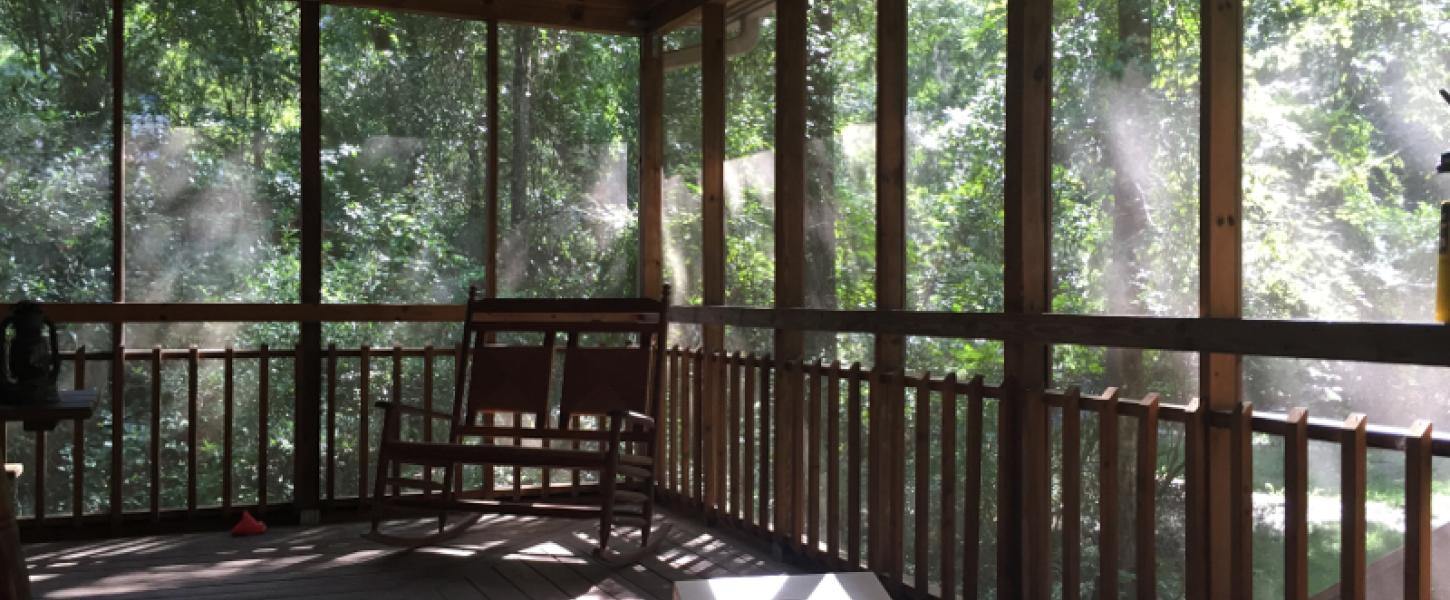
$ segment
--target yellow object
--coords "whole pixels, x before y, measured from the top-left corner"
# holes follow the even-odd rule
[[[1437,285],[1436,320],[1443,323],[1450,323],[1450,201],[1442,202],[1441,219],[1439,234],[1438,275]]]

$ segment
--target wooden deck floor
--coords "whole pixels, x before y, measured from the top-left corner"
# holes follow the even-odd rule
[[[493,600],[596,598],[604,599],[671,598],[672,581],[723,576],[786,573],[792,568],[750,552],[755,546],[681,518],[669,517],[676,526],[657,556],[634,566],[612,571],[591,558],[594,523],[514,517],[489,517],[446,546],[404,551],[360,539],[367,526],[363,523],[302,528],[278,528],[260,537],[233,538],[223,532],[94,541],[36,544],[26,546],[35,598],[185,598],[192,599],[365,598],[421,600],[483,598]]]

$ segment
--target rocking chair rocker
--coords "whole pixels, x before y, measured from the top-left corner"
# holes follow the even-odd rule
[[[391,545],[415,547],[439,543],[463,533],[487,513],[599,519],[599,540],[594,554],[610,565],[632,564],[652,552],[668,534],[668,524],[653,532],[654,488],[657,445],[655,425],[660,410],[669,288],[662,299],[478,299],[470,288],[451,415],[392,402],[377,403],[385,412],[373,496],[371,531],[364,537]],[[448,442],[404,441],[401,428],[404,414],[451,422]],[[545,484],[527,489],[495,490],[492,474],[494,466],[543,468]],[[438,516],[437,532],[418,534],[415,528],[388,533],[382,525],[385,518]],[[639,525],[641,544],[625,551],[612,550],[609,544],[614,527],[621,523]],[[557,411],[550,410],[551,384],[555,379],[556,339],[566,336]],[[484,465],[483,488],[464,491],[461,476],[464,465]],[[548,485],[550,468],[573,471],[572,485]],[[628,339],[624,345],[586,345],[586,336],[614,341]],[[469,516],[450,524],[448,512],[468,512]],[[582,481],[580,473],[598,472],[595,482]],[[404,466],[422,475],[402,477]],[[497,416],[512,415],[507,425],[500,425]],[[442,482],[434,479],[435,469],[443,471]],[[595,427],[582,427],[587,418]]]

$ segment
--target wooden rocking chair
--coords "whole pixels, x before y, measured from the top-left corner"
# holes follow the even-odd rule
[[[392,402],[378,402],[386,413],[378,457],[370,539],[386,544],[414,547],[438,543],[461,534],[487,513],[599,519],[598,557],[613,565],[631,564],[653,551],[668,532],[668,525],[652,532],[657,444],[655,426],[660,408],[668,306],[668,287],[664,299],[568,299],[564,300],[480,299],[470,290],[451,415]],[[404,414],[451,421],[448,442],[403,441],[400,428]],[[524,489],[494,490],[492,466],[544,468],[545,485]],[[383,530],[384,518],[437,515],[437,531],[419,534],[415,528],[392,533]],[[609,549],[612,528],[621,523],[639,525],[641,544],[625,552]],[[557,414],[550,408],[558,336],[566,336]],[[484,486],[478,490],[463,490],[460,477],[464,465],[484,465]],[[547,485],[549,468],[573,471],[573,485]],[[628,341],[621,345],[588,345],[586,336]],[[404,465],[420,467],[421,477],[400,476]],[[597,482],[581,484],[580,472],[598,472]],[[448,512],[468,512],[470,516],[449,525]],[[581,417],[592,417],[595,429],[581,428]],[[527,344],[497,342],[524,338],[543,339]],[[508,425],[499,425],[495,416],[513,415]],[[442,482],[434,479],[435,468],[443,472]]]

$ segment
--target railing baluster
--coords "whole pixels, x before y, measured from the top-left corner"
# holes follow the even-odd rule
[[[153,522],[159,521],[160,503],[160,453],[161,371],[162,351],[159,345],[153,347],[151,358],[151,370],[150,441],[149,452],[150,468],[149,472],[150,488],[150,517]]]
[[[847,426],[847,491],[846,540],[847,562],[850,568],[859,568],[861,564],[861,521],[862,503],[861,499],[862,439],[862,369],[859,362],[853,362],[848,373]]]
[[[222,503],[224,515],[230,516],[232,504],[233,476],[234,381],[234,349],[229,343],[225,349],[224,358],[223,431],[222,488]]]
[[[335,343],[329,343],[326,365],[327,373],[327,424],[326,429],[327,451],[327,498],[329,502],[335,501],[336,495],[337,464],[336,460],[337,398],[337,348]]]
[[[1151,600],[1157,598],[1156,581],[1156,550],[1155,535],[1156,531],[1155,510],[1159,398],[1158,394],[1149,394],[1142,399],[1144,414],[1138,420],[1136,467],[1135,545],[1137,594],[1140,599]]]
[[[957,419],[956,410],[956,394],[957,378],[955,372],[947,374],[942,383],[940,431],[940,473],[941,489],[939,515],[940,544],[939,565],[941,587],[940,600],[954,600],[956,579],[956,482],[957,478],[956,455],[957,451],[956,436]]]
[[[742,513],[744,522],[748,525],[758,525],[755,519],[755,449],[757,437],[755,411],[757,369],[759,365],[756,355],[752,353],[747,356],[744,370],[743,433],[744,455],[742,459],[743,474],[740,482],[743,500]]]
[[[402,396],[402,348],[400,344],[394,343],[391,359],[391,383],[389,400],[399,406],[403,405]],[[391,464],[390,477],[396,480],[401,478],[400,464],[395,461]],[[399,493],[399,486],[395,484],[391,488],[391,493],[396,497]]]
[[[1207,436],[1204,430],[1207,426],[1200,399],[1193,397],[1185,408],[1185,495],[1186,523],[1185,527],[1186,565],[1185,593],[1187,600],[1201,600],[1207,597],[1208,577],[1208,553],[1205,547],[1208,534],[1207,529]]]
[[[423,349],[422,402],[423,409],[428,413],[428,417],[424,419],[423,430],[424,440],[428,442],[433,441],[434,420],[431,414],[434,410],[434,382],[435,370],[434,366],[435,356],[435,350],[432,344],[426,344]]]
[[[1367,424],[1366,416],[1361,413],[1353,413],[1344,421],[1341,446],[1341,534],[1340,597],[1349,600],[1364,600],[1366,596],[1365,574],[1366,570],[1366,498]]]
[[[905,584],[904,558],[906,553],[904,542],[906,473],[906,451],[905,374],[904,370],[891,375],[895,380],[886,396],[888,400],[889,445],[882,445],[892,463],[889,469],[892,482],[882,490],[890,496],[889,523],[887,529],[890,535],[885,544],[889,559],[890,582]]]
[[[1404,595],[1405,599],[1430,600],[1432,591],[1431,570],[1433,564],[1431,560],[1433,543],[1432,532],[1432,424],[1427,420],[1417,420],[1411,427],[1405,443],[1406,475],[1405,480],[1406,513]]]
[[[707,488],[707,480],[705,453],[707,449],[705,422],[706,418],[704,397],[705,387],[705,351],[701,350],[695,353],[692,362],[693,377],[692,382],[692,411],[694,418],[692,435],[694,448],[693,456],[694,460],[693,469],[694,474],[692,499],[707,511],[711,508],[706,502],[705,492]]]
[[[681,443],[681,433],[684,416],[680,400],[681,379],[680,368],[680,351],[678,346],[674,346],[668,354],[669,374],[669,391],[666,404],[667,415],[666,420],[667,433],[666,442],[666,461],[667,467],[665,476],[666,488],[678,497],[682,496],[681,491],[681,483],[683,477],[680,471],[681,455],[684,449]]]
[[[840,381],[841,365],[839,361],[833,361],[829,368],[826,395],[826,437],[825,462],[827,466],[826,499],[826,551],[833,563],[839,561],[840,523],[840,496],[841,488],[840,475],[841,467],[839,443],[840,439]]]
[[[111,484],[109,514],[113,527],[119,528],[123,507],[123,459],[122,454],[124,439],[124,398],[126,374],[124,345],[118,343],[113,345],[113,352],[111,368],[111,443],[110,463],[111,467],[110,480]],[[5,434],[7,427],[0,422],[0,463],[4,462],[6,445]],[[117,341],[121,339],[119,331],[113,331],[113,339]],[[114,323],[111,328],[119,328],[124,326]]]
[[[929,557],[930,505],[930,432],[931,376],[929,372],[923,371],[920,377],[915,394],[913,431],[915,439],[914,462],[914,487],[915,523],[913,561],[914,586],[917,592],[924,594],[929,593],[929,578],[930,562]]]
[[[258,374],[259,381],[258,390],[258,399],[259,403],[258,414],[258,504],[257,509],[259,515],[265,514],[268,504],[268,450],[270,439],[269,431],[270,371],[269,349],[267,344],[262,344],[260,348]]]
[[[1233,550],[1230,557],[1232,598],[1252,598],[1253,576],[1252,551],[1253,535],[1253,474],[1252,429],[1253,407],[1251,402],[1242,402],[1236,408],[1231,426],[1232,447],[1230,452],[1232,461],[1230,478],[1232,483],[1231,509],[1232,517],[1231,545]]]
[[[810,386],[810,394],[806,408],[807,418],[803,420],[806,428],[807,480],[807,513],[806,532],[807,544],[811,553],[815,554],[820,552],[820,520],[821,516],[820,489],[822,464],[821,459],[821,414],[822,402],[823,364],[821,359],[817,358],[806,371]]]
[[[425,442],[433,442],[433,437],[434,418],[432,414],[434,409],[433,389],[434,385],[434,347],[430,344],[424,346],[423,363],[423,406],[425,413],[423,420],[423,433]],[[426,465],[423,469],[423,479],[427,481],[434,481],[434,467]],[[424,488],[424,496],[431,493],[430,488]]]
[[[771,431],[773,419],[773,407],[775,400],[772,396],[772,371],[775,367],[770,356],[766,354],[761,361],[761,370],[758,377],[760,402],[759,469],[759,491],[758,518],[762,530],[768,531],[771,525],[771,483],[773,464],[771,460],[772,442]]]
[[[1308,505],[1308,428],[1307,409],[1297,406],[1288,413],[1286,421],[1288,428],[1284,439],[1285,457],[1285,506],[1284,581],[1286,598],[1304,600],[1308,598],[1308,526],[1307,521]]]
[[[1062,531],[1061,549],[1062,563],[1061,577],[1063,598],[1081,598],[1081,499],[1082,485],[1081,440],[1081,393],[1079,387],[1073,387],[1064,392],[1061,423],[1061,449]]]
[[[697,414],[699,437],[699,466],[700,480],[698,484],[700,491],[699,497],[707,515],[712,515],[716,509],[716,490],[718,479],[715,473],[717,441],[716,428],[719,421],[716,416],[713,385],[719,378],[713,377],[715,351],[705,351],[700,357],[697,366],[696,389]]]
[[[727,437],[729,468],[728,495],[729,501],[728,514],[735,519],[740,519],[741,488],[740,483],[741,474],[740,421],[740,368],[741,354],[738,352],[727,357],[725,372],[728,379],[727,414]]]
[[[189,347],[187,369],[188,393],[187,446],[187,504],[188,518],[193,518],[197,503],[197,451],[198,407],[198,389],[199,349],[193,345]]]
[[[1099,533],[1099,598],[1118,598],[1118,591],[1118,430],[1118,389],[1110,388],[1104,394],[1105,403],[1099,415],[1099,456],[1100,460],[1099,487],[1100,528]]]
[[[358,417],[360,442],[357,450],[358,458],[358,498],[365,501],[369,495],[368,476],[369,450],[370,446],[369,423],[371,411],[369,398],[370,390],[370,348],[367,344],[360,348],[359,412]]]
[[[674,493],[674,459],[679,451],[679,443],[676,443],[676,424],[679,420],[679,415],[674,408],[676,401],[674,395],[680,386],[676,382],[680,374],[676,367],[676,353],[680,348],[670,348],[664,355],[664,390],[660,395],[664,400],[664,406],[660,406],[660,414],[664,414],[664,423],[660,423],[660,430],[665,433],[660,439],[660,453],[663,458],[663,467],[660,471],[660,486],[670,493]]]
[[[881,573],[887,572],[881,541],[885,538],[888,520],[883,488],[890,483],[882,480],[881,450],[878,446],[888,441],[881,439],[883,433],[882,424],[886,419],[881,398],[882,393],[881,376],[879,368],[874,367],[867,373],[869,396],[866,400],[871,419],[868,425],[867,440],[868,445],[867,460],[867,475],[866,482],[868,494],[867,505],[867,564],[869,569]]]
[[[681,497],[687,500],[686,505],[699,497],[694,493],[696,477],[692,470],[694,457],[694,416],[692,394],[693,387],[690,378],[692,360],[687,351],[678,357],[677,364],[680,373],[679,408],[682,416],[679,428],[680,438],[680,481],[679,490]]]
[[[964,522],[963,535],[964,547],[962,559],[963,571],[962,598],[972,598],[978,594],[981,514],[980,510],[983,460],[984,390],[983,379],[979,374],[968,385],[968,396],[964,466],[963,511]]]
[[[728,391],[725,387],[725,379],[728,366],[728,355],[721,351],[716,351],[709,354],[706,396],[710,411],[710,419],[707,423],[709,430],[709,478],[707,482],[710,501],[710,509],[715,515],[725,514],[727,496],[728,447],[726,438],[728,433],[727,414]]]
[[[84,502],[84,475],[86,468],[86,459],[84,435],[85,431],[85,421],[77,418],[73,423],[72,431],[73,437],[72,464],[72,521],[75,526],[79,526],[85,511]],[[86,390],[86,346],[81,346],[76,350],[74,365],[74,390]]]

